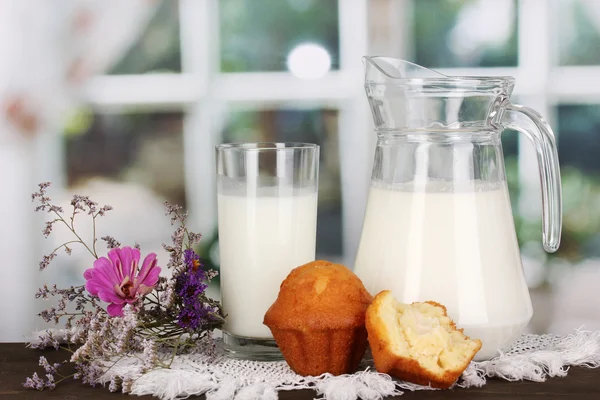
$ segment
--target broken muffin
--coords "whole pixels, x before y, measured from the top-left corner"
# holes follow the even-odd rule
[[[405,381],[440,388],[448,388],[460,377],[482,345],[481,340],[472,340],[463,333],[447,315],[446,308],[442,305],[431,301],[408,304],[402,304],[395,299],[390,291],[382,291],[377,295],[367,311],[366,324],[368,339],[377,371],[389,374]]]

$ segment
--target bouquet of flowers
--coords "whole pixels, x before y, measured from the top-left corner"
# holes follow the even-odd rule
[[[85,285],[66,288],[44,285],[34,296],[44,299],[57,298],[57,304],[39,314],[46,322],[64,323],[64,329],[57,332],[48,330],[29,346],[37,348],[63,348],[72,353],[69,362],[74,363],[76,373],[67,375],[60,374],[61,364],[50,365],[44,356],[40,357],[40,365],[45,371],[44,378],[36,373],[24,382],[25,387],[38,390],[53,389],[58,382],[71,377],[93,386],[114,365],[125,357],[141,358],[140,368],[131,370],[129,375],[111,377],[109,390],[128,392],[135,376],[156,368],[169,368],[177,353],[193,351],[214,352],[214,341],[210,340],[213,329],[222,327],[225,317],[220,304],[205,294],[208,284],[217,274],[212,270],[205,270],[199,256],[192,248],[201,240],[201,235],[188,230],[185,223],[187,215],[180,207],[165,203],[166,215],[170,216],[174,231],[171,244],[162,246],[171,255],[166,267],[172,271],[171,278],[160,277],[161,270],[155,253],[149,253],[142,259],[140,246],[124,246],[111,236],[100,237],[107,247],[106,256],[97,248],[96,222],[113,208],[108,205],[100,206],[86,196],[74,195],[68,213],[53,203],[47,193],[50,182],[39,183],[39,190],[31,196],[38,204],[35,210],[48,213],[51,217],[45,225],[44,237],[51,235],[55,224],[64,224],[71,234],[72,239],[60,245],[42,259],[39,266],[43,271],[62,250],[68,255],[78,246],[90,253],[93,261],[84,273]],[[75,220],[84,216],[92,219],[93,241],[86,243],[76,228]]]

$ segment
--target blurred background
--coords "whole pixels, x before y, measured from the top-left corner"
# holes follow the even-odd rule
[[[82,284],[82,272],[92,264],[83,252],[59,256],[49,269],[39,274],[37,264],[42,255],[63,242],[59,231],[54,239],[42,239],[43,215],[34,214],[29,198],[39,181],[52,181],[51,198],[64,205],[74,193],[85,194],[116,209],[100,222],[99,230],[129,244],[140,243],[145,251],[155,251],[166,261],[160,245],[170,239],[170,223],[163,215],[162,201],[176,202],[190,210],[190,226],[204,234],[201,251],[207,265],[219,268],[214,171],[214,145],[232,141],[301,141],[321,144],[317,256],[352,266],[361,230],[375,142],[370,112],[364,95],[361,56],[368,54],[400,57],[451,75],[513,75],[517,81],[512,101],[534,108],[546,117],[556,132],[561,165],[564,202],[564,223],[561,249],[551,256],[541,249],[541,204],[536,154],[527,140],[510,131],[503,134],[508,179],[517,231],[535,310],[530,332],[570,333],[576,328],[600,329],[600,43],[600,0],[92,0],[80,1],[0,0],[0,271],[3,283],[0,293],[0,341],[22,341],[31,330],[43,327],[33,293],[42,283]]]

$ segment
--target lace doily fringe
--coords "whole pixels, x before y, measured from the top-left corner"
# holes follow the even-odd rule
[[[194,395],[206,394],[207,400],[277,400],[279,391],[286,390],[313,389],[322,399],[337,400],[350,400],[354,399],[379,400],[386,396],[402,395],[401,386],[410,386],[394,381],[389,375],[368,371],[363,371],[350,375],[335,376],[327,374],[316,377],[297,377],[295,381],[277,383],[265,380],[267,376],[260,376],[250,379],[228,375],[221,376],[212,372],[202,372],[185,370],[175,366],[170,369],[156,370],[140,376],[135,382],[132,388],[131,394],[138,395],[153,395],[163,400],[184,399]],[[120,372],[116,369],[102,377],[103,383],[108,383],[113,375]]]
[[[579,366],[591,368],[596,368],[600,366],[600,331],[594,332],[579,330],[574,334],[563,337],[548,335],[539,336],[533,335],[527,335],[515,344],[511,350],[489,361],[477,362],[472,362],[464,373],[457,385],[461,387],[483,386],[486,382],[486,378],[496,377],[510,381],[527,380],[538,382],[543,382],[549,377],[561,377],[566,375],[570,366]],[[547,346],[539,346],[536,340],[540,342],[548,341]],[[527,346],[534,346],[532,349]]]
[[[234,360],[224,357],[212,361],[202,354],[178,355],[170,369],[157,369],[144,374],[139,373],[141,367],[139,358],[123,359],[106,372],[100,382],[107,385],[115,376],[129,375],[135,378],[131,393],[135,395],[153,395],[163,400],[184,399],[194,395],[206,394],[207,400],[248,400],[252,399],[273,400],[278,399],[278,392],[285,390],[314,389],[321,398],[329,400],[379,400],[386,396],[401,395],[403,390],[424,390],[431,388],[398,381],[385,374],[376,373],[370,366],[356,374],[337,376],[326,374],[316,377],[304,377],[294,374],[284,362],[261,362]],[[544,382],[548,377],[565,376],[570,366],[596,368],[600,366],[600,333],[580,330],[569,336],[540,335],[523,335],[510,350],[489,361],[472,362],[454,386],[463,388],[484,386],[487,378],[496,377],[510,381],[525,380]]]

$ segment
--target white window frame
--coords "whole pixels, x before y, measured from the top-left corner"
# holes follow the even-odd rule
[[[340,69],[317,81],[301,80],[286,72],[244,73],[219,73],[218,0],[180,0],[182,72],[175,74],[155,74],[95,77],[85,90],[85,99],[97,109],[109,111],[127,106],[142,106],[152,110],[179,109],[186,111],[184,129],[186,188],[189,212],[195,229],[209,233],[216,227],[216,201],[214,167],[214,146],[220,142],[223,114],[227,107],[241,107],[254,110],[281,107],[331,107],[339,110],[339,133],[343,211],[343,262],[352,266],[359,239],[369,182],[375,137],[363,89],[363,71],[361,56],[368,54],[368,12],[373,3],[366,0],[339,0]],[[584,67],[557,66],[554,46],[558,16],[552,14],[557,0],[519,0],[518,66],[510,68],[461,68],[440,70],[450,75],[513,75],[517,81],[514,94],[518,101],[539,111],[551,124],[555,122],[555,105],[561,103],[600,104],[600,66]],[[539,179],[535,153],[528,142],[520,137],[519,172],[523,188],[521,204],[539,203]],[[414,0],[399,0],[388,4],[396,8],[391,25],[409,27]],[[412,42],[409,29],[398,29],[394,31],[396,56],[411,59]]]
[[[300,80],[287,72],[241,73],[219,73],[218,0],[180,0],[180,20],[182,72],[175,74],[113,75],[95,77],[85,90],[85,98],[95,109],[108,112],[130,106],[143,107],[154,110],[181,109],[186,111],[184,130],[186,188],[188,208],[193,227],[202,232],[212,232],[217,222],[214,164],[214,148],[221,140],[220,136],[224,111],[229,108],[241,108],[255,110],[282,107],[334,108],[338,110],[340,143],[341,177],[343,204],[343,230],[344,262],[352,263],[360,234],[369,181],[372,154],[364,150],[373,146],[374,138],[362,86],[363,75],[361,57],[367,53],[367,0],[339,0],[340,68],[315,81]]]

